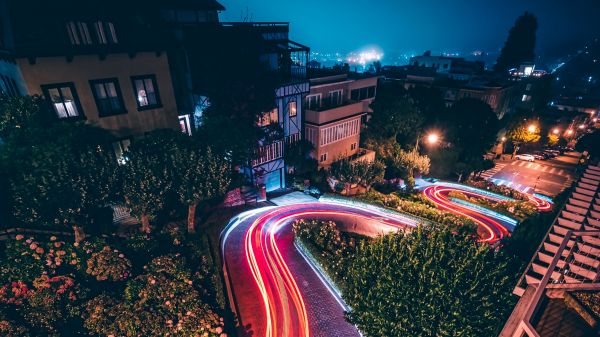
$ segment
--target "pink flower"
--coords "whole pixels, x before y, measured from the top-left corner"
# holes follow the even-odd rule
[[[25,236],[18,234],[20,235],[16,235],[15,239],[18,240],[22,240],[24,237]]]
[[[56,236],[51,236],[50,239],[50,241],[54,241],[58,239],[57,238]]]
[[[32,250],[34,250],[39,246],[35,243],[31,243],[29,246],[29,248]]]

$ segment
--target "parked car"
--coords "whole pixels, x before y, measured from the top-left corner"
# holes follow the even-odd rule
[[[532,153],[533,157],[537,160],[546,160],[550,157],[549,156],[544,154],[545,153]]]
[[[553,150],[546,150],[543,152],[551,157],[549,158],[553,158],[559,155],[560,153],[560,152]]]
[[[521,160],[533,162],[535,159],[535,157],[533,155],[529,154],[519,154],[514,157],[518,160]]]

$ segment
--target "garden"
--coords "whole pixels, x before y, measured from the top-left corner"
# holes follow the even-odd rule
[[[224,337],[224,299],[205,235],[187,234],[184,227],[173,224],[154,234],[134,234],[127,237],[114,236],[89,238],[78,243],[55,236],[44,237],[19,235],[2,243],[0,272],[0,334],[4,336],[41,335],[53,336],[66,335],[97,335],[118,336],[161,335],[184,336],[196,335]]]

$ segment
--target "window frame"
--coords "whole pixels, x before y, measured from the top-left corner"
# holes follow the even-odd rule
[[[337,89],[328,92],[328,96],[329,104],[332,106],[340,106],[343,102],[343,96],[344,90],[342,89]],[[333,93],[338,93],[337,101],[334,104],[333,101]]]
[[[311,110],[317,110],[319,109],[321,105],[322,95],[321,93],[316,93],[318,94],[311,94],[306,96],[306,109]],[[311,98],[316,98],[315,102],[316,104],[317,105],[313,107],[311,104]]]
[[[60,83],[44,84],[40,86],[46,100],[49,105],[50,109],[54,112],[56,117],[60,120],[70,120],[85,119],[85,114],[80,101],[74,82],[62,82]],[[79,114],[78,116],[74,116],[60,117],[55,109],[54,104],[48,90],[55,89],[59,89],[62,98],[63,95],[61,89],[68,87],[71,91],[74,102]]]
[[[112,78],[106,78],[90,80],[89,82],[90,86],[94,99],[98,112],[98,116],[102,118],[107,117],[124,114],[128,112],[126,107],[124,101],[123,95],[119,83],[118,78],[114,77]],[[96,84],[101,84],[110,83],[112,82],[114,84],[116,93],[118,98],[121,105],[121,109],[117,111],[103,112],[100,105],[99,101],[100,99],[97,94],[95,87]]]
[[[160,96],[160,91],[158,87],[156,76],[155,74],[147,74],[145,75],[141,75],[131,76],[131,82],[135,101],[137,107],[137,111],[142,111],[163,108],[162,102]],[[154,87],[154,91],[156,99],[156,103],[143,106],[141,106],[138,97],[138,93],[137,88],[135,82],[137,80],[144,80],[146,79],[151,79]],[[144,86],[145,88],[145,83]]]
[[[287,104],[288,116],[291,117],[296,117],[298,113],[298,105],[296,100],[295,99],[291,99]],[[294,107],[294,114],[292,114],[292,104]]]

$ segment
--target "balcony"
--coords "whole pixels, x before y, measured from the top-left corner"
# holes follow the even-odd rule
[[[305,113],[306,122],[321,125],[333,121],[357,115],[362,113],[366,113],[368,107],[365,102],[348,100],[339,105],[324,104],[315,110],[311,109],[307,109]]]

